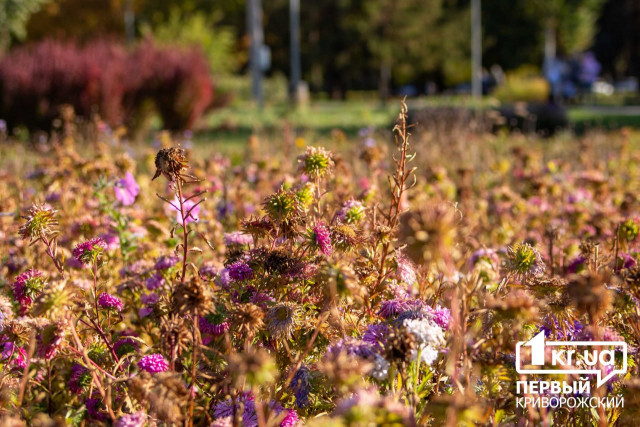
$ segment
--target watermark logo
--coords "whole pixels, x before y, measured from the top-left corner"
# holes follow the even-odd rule
[[[527,342],[522,341],[517,343],[516,350],[516,372],[524,374],[538,374],[549,375],[564,374],[595,375],[597,380],[597,387],[601,386],[617,374],[625,374],[627,370],[627,344],[623,341],[545,341],[544,332],[540,332],[533,338]],[[530,359],[525,368],[522,364],[522,347],[530,347]],[[620,369],[616,369],[616,352],[622,352],[622,365]],[[545,357],[548,353],[545,348],[550,347],[550,359]],[[528,368],[528,366],[539,366],[545,368]]]

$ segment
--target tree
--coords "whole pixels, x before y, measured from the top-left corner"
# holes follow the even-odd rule
[[[6,51],[10,45],[12,36],[20,41],[26,36],[26,25],[31,15],[38,11],[44,4],[51,0],[0,0],[0,54]]]

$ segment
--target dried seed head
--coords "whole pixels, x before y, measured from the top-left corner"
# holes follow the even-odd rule
[[[288,338],[293,331],[298,322],[298,317],[299,311],[298,307],[291,303],[287,302],[281,302],[268,309],[265,319],[269,332],[276,338]]]
[[[182,174],[187,167],[188,163],[186,157],[184,149],[176,147],[172,147],[170,148],[162,149],[156,154],[155,161],[156,171],[152,180],[154,180],[162,173],[169,181],[174,182],[182,178]]]
[[[602,274],[590,273],[585,275],[574,276],[569,282],[567,286],[567,293],[571,302],[575,306],[578,311],[589,315],[591,319],[595,321],[605,314],[611,307],[613,299],[612,292],[606,288],[606,284],[610,278]]]
[[[304,155],[298,156],[299,169],[313,178],[320,177],[330,171],[334,164],[333,155],[322,147],[308,147]]]
[[[240,304],[233,313],[232,318],[232,322],[236,330],[241,331],[245,331],[250,335],[255,335],[263,325],[264,314],[261,308],[255,304],[248,303],[244,304]]]
[[[176,286],[173,295],[173,300],[175,308],[181,313],[206,313],[212,308],[212,296],[211,289],[207,283],[194,276],[189,280]]]
[[[386,353],[385,357],[389,362],[399,364],[399,365],[410,361],[417,349],[417,344],[415,335],[403,328],[401,329],[395,329],[388,335],[386,345]]]
[[[253,349],[240,353],[234,352],[229,356],[227,370],[231,376],[235,379],[235,387],[242,387],[245,381],[250,386],[265,386],[273,383],[276,377],[277,367],[274,360],[265,350],[259,349],[255,350]]]
[[[58,225],[58,221],[56,218],[56,211],[42,204],[34,204],[29,210],[27,215],[22,217],[27,221],[19,229],[19,235],[24,239],[30,238],[30,241],[44,237],[47,238],[57,233],[56,226]]]

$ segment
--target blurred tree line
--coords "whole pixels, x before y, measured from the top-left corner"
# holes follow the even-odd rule
[[[348,90],[380,90],[383,95],[391,88],[411,84],[421,91],[428,82],[433,82],[440,88],[470,80],[470,0],[301,0],[301,44],[303,76],[313,90],[325,91],[336,97],[344,96]],[[161,43],[182,44],[199,43],[207,56],[213,73],[219,75],[244,71],[247,65],[247,46],[244,0],[0,0],[0,43],[6,38],[5,49],[9,42],[33,41],[51,37],[84,41],[98,37],[124,37],[124,11],[129,1],[136,16],[136,33],[138,37],[153,37]],[[542,65],[546,37],[552,34],[558,54],[571,54],[593,48],[606,71],[617,77],[631,73],[640,76],[640,33],[632,29],[640,27],[640,1],[631,0],[482,0],[483,37],[483,65],[488,68],[497,63],[507,71],[527,64]],[[272,65],[270,72],[289,74],[289,19],[288,0],[263,0],[265,41],[271,49]]]

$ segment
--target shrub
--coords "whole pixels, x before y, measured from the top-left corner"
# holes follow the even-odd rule
[[[148,101],[152,101],[168,129],[174,130],[190,128],[211,103],[213,96],[213,83],[209,75],[206,60],[200,52],[194,49],[158,48],[150,40],[129,51],[117,43],[101,40],[82,46],[71,43],[48,41],[14,50],[0,60],[0,116],[6,119],[10,127],[24,125],[31,129],[45,129],[57,115],[61,105],[70,104],[80,116],[89,117],[96,112],[111,125],[117,125],[140,111]]]

